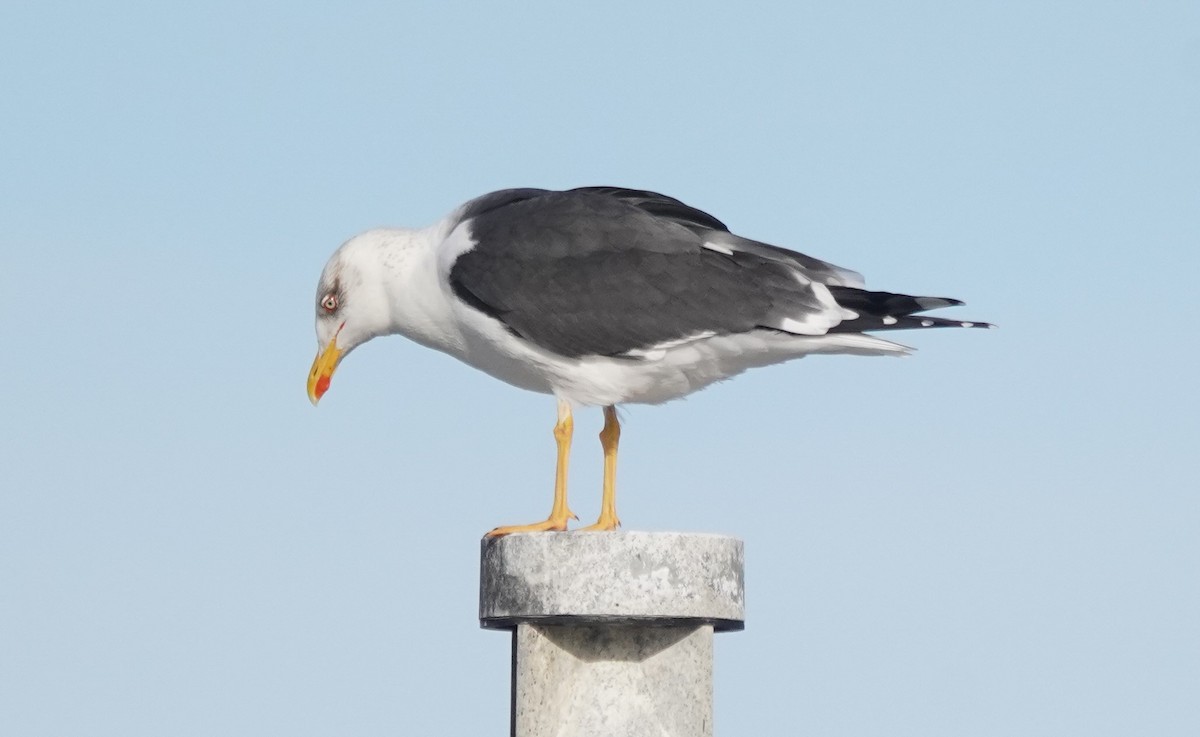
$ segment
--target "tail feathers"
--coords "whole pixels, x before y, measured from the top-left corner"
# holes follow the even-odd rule
[[[914,314],[929,310],[962,305],[962,301],[950,298],[912,296],[885,292],[875,292],[846,287],[830,286],[830,292],[839,305],[856,313],[858,317],[844,321],[832,328],[829,332],[853,332],[940,327],[993,328],[991,324],[983,322],[955,320],[946,318],[921,316]]]

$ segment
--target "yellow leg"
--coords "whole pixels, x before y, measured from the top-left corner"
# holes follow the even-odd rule
[[[600,435],[604,456],[604,470],[601,513],[597,523],[581,529],[588,531],[613,531],[621,524],[616,514],[615,497],[615,480],[618,445],[620,434],[620,426],[615,407],[610,405],[604,408],[605,423]]]
[[[535,524],[506,526],[498,527],[487,533],[487,537],[496,537],[519,532],[548,531],[566,531],[569,519],[578,519],[570,510],[567,503],[567,482],[569,455],[573,430],[573,421],[570,404],[562,399],[558,401],[558,420],[554,430],[557,447],[557,459],[553,507],[548,519]]]

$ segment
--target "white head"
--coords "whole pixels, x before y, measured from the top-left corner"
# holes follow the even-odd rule
[[[374,337],[390,332],[391,310],[385,281],[384,250],[388,240],[386,231],[375,230],[363,233],[344,243],[333,255],[324,268],[317,288],[315,325],[318,344],[318,353],[308,376],[308,396],[315,405],[327,390],[332,376],[342,358],[358,346]]]

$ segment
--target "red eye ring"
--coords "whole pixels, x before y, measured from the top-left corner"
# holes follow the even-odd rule
[[[323,309],[330,313],[336,311],[338,304],[338,300],[336,294],[331,293],[324,296],[320,304]]]

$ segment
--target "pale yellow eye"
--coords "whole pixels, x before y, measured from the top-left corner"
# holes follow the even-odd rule
[[[330,294],[325,295],[321,302],[322,308],[331,313],[337,310],[338,304],[338,300],[335,294],[330,293]]]

